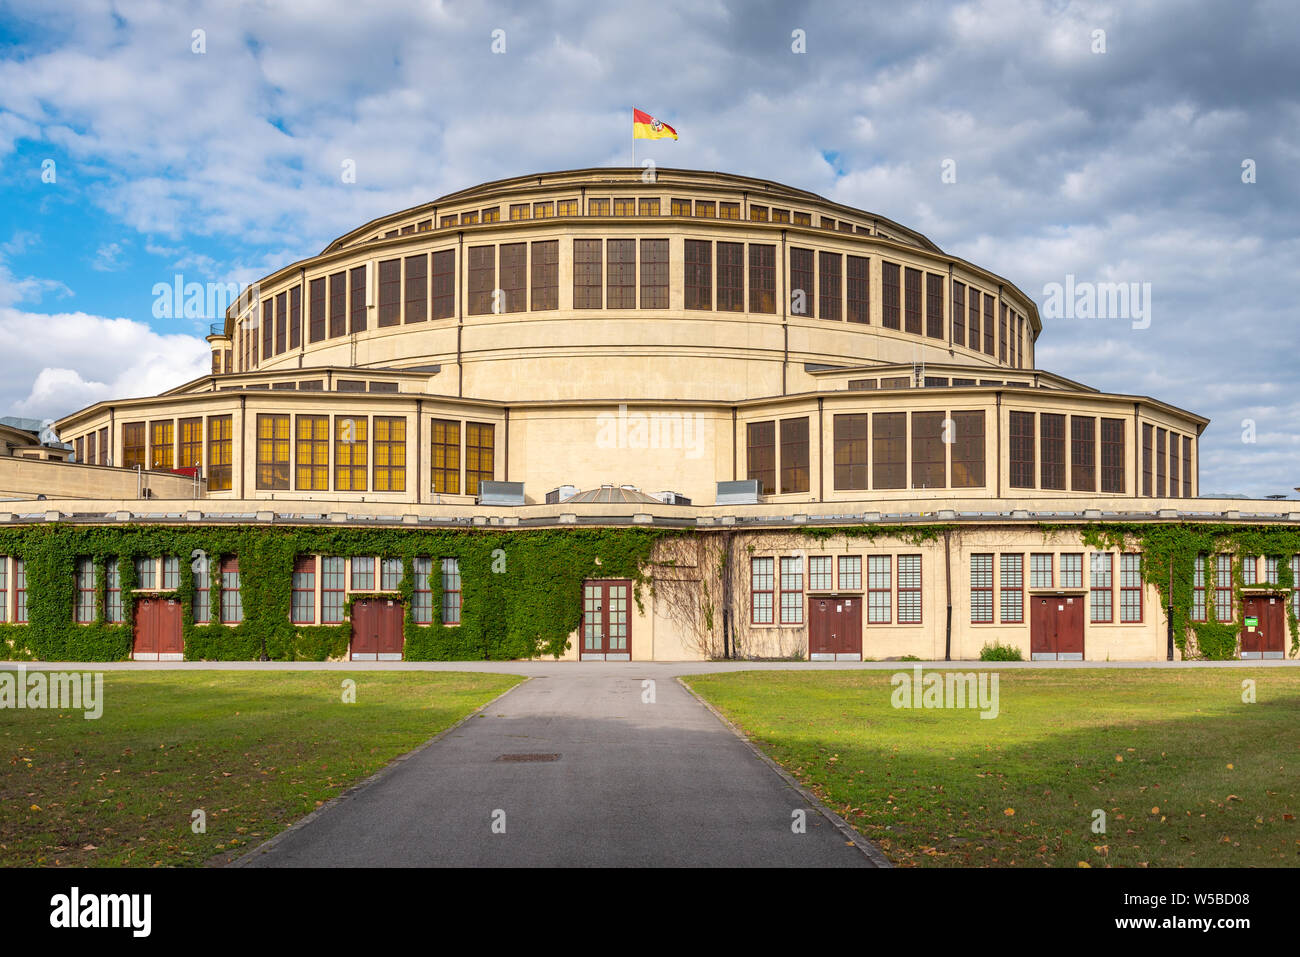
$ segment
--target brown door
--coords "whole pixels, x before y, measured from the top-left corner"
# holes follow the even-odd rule
[[[181,605],[177,599],[143,598],[136,602],[134,630],[133,657],[138,660],[180,660],[183,656],[183,643]]]
[[[1084,647],[1083,597],[1066,595],[1046,596],[1039,595],[1031,600],[1031,660],[1082,660]]]
[[[1055,660],[1056,654],[1054,605],[1048,606],[1055,598],[1039,596],[1031,600],[1031,660]]]
[[[158,631],[156,621],[157,599],[145,598],[137,601],[134,613],[134,634],[133,657],[137,659],[150,660],[157,660],[158,648]]]
[[[809,600],[809,660],[862,660],[861,599],[856,597],[818,597]]]
[[[351,660],[375,660],[378,649],[378,611],[376,603],[372,600],[358,600],[353,603],[351,611],[352,631]]]
[[[1243,599],[1243,619],[1240,654],[1242,658],[1284,658],[1284,638],[1286,630],[1286,620],[1284,599],[1274,596],[1248,596]]]
[[[159,656],[161,660],[180,660],[183,656],[183,641],[181,603],[176,598],[158,601],[157,618],[157,640]]]
[[[404,643],[404,605],[398,600],[379,600],[375,609],[377,620],[376,651],[378,660],[402,660]]]
[[[631,582],[624,580],[599,580],[583,582],[583,615],[580,630],[579,660],[630,660],[630,618]]]
[[[1084,649],[1084,625],[1083,612],[1084,600],[1082,596],[1067,596],[1057,601],[1057,617],[1056,650],[1058,660],[1082,660]]]
[[[836,645],[832,637],[836,632],[835,599],[822,597],[809,599],[809,658],[814,661],[823,660],[835,660],[836,652]]]

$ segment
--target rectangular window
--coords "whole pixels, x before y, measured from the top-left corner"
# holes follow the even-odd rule
[[[699,218],[714,218],[715,203],[712,201],[695,201],[695,216]]]
[[[1065,490],[1066,486],[1065,465],[1065,418],[1064,414],[1042,413],[1040,417],[1041,479],[1041,489]]]
[[[921,271],[907,266],[904,270],[905,297],[904,304],[905,331],[919,336],[922,332],[922,314]]]
[[[404,564],[400,558],[382,558],[380,565],[380,590],[387,591],[394,591],[399,590],[404,576]]]
[[[0,623],[7,622],[9,617],[9,602],[8,569],[9,560],[8,556],[0,555]]]
[[[406,417],[392,417],[376,416],[374,422],[374,492],[405,492],[406,450]]]
[[[968,287],[969,293],[968,310],[967,314],[968,320],[968,347],[976,351],[980,350],[981,334],[980,327],[981,305],[981,292],[973,287]]]
[[[1243,583],[1246,585],[1253,585],[1258,583],[1257,572],[1258,574],[1258,557],[1253,555],[1247,555],[1242,557],[1241,562]]]
[[[752,624],[772,624],[774,620],[774,559],[770,557],[751,558],[751,606]]]
[[[811,213],[794,211],[793,216],[793,221],[795,225],[811,226]]]
[[[749,244],[749,312],[774,314],[776,310],[775,305],[775,245]]]
[[[511,204],[509,208],[510,221],[526,220],[530,218],[530,208],[528,203],[521,204]]]
[[[833,417],[834,488],[838,490],[864,490],[868,488],[868,421],[866,413],[838,414]]]
[[[901,489],[906,487],[907,449],[906,442],[907,412],[889,412],[885,413],[873,413],[872,426],[873,489]]]
[[[461,214],[461,225],[476,225],[479,221],[479,215],[478,211],[468,211]]]
[[[639,200],[638,211],[640,216],[660,216],[660,200],[657,198],[643,198]]]
[[[428,255],[421,255],[406,257],[405,262],[404,292],[405,312],[404,321],[409,324],[428,320]]]
[[[610,199],[588,199],[588,215],[593,216],[608,216],[610,213]]]
[[[1204,554],[1198,554],[1194,562],[1192,592],[1192,606],[1190,612],[1190,620],[1198,622],[1203,622],[1207,620],[1206,567],[1208,557]]]
[[[769,420],[760,422],[751,422],[747,424],[747,479],[759,479],[761,495],[776,494],[776,456],[775,421]]]
[[[544,218],[552,218],[554,215],[554,204],[551,202],[538,202],[533,204],[533,218],[539,219]]]
[[[1083,585],[1083,576],[1082,569],[1083,557],[1081,553],[1068,553],[1060,555],[1060,588],[1065,589],[1081,589]]]
[[[1000,329],[998,354],[1001,362],[1007,362],[1008,322],[1008,308],[1006,304],[1001,304],[1000,315]]]
[[[432,489],[435,493],[452,494],[459,494],[460,486],[460,423],[455,421],[434,419],[431,424],[432,442],[431,464],[432,468]]]
[[[1220,554],[1216,556],[1215,575],[1215,621],[1222,623],[1231,623],[1235,618],[1233,603],[1232,557],[1228,554]]]
[[[287,293],[281,292],[274,299],[275,308],[274,355],[280,355],[285,351],[287,338]]]
[[[74,621],[81,624],[93,623],[95,614],[95,571],[93,558],[87,557],[76,558],[75,576],[76,594]]]
[[[608,267],[606,275],[606,308],[615,309],[635,309],[637,292],[636,281],[636,239],[609,239],[607,243]]]
[[[501,211],[499,206],[488,208],[481,210],[481,223],[491,223],[500,222],[501,218]]]
[[[984,330],[984,350],[986,354],[991,356],[995,354],[994,308],[995,304],[992,296],[986,294],[983,298],[984,312],[983,326]]]
[[[897,557],[898,569],[898,624],[922,624],[922,555],[901,555]]]
[[[466,423],[466,494],[478,495],[480,481],[492,481],[494,477],[494,424]]]
[[[744,311],[744,243],[718,242],[717,247],[717,307],[719,311]]]
[[[175,556],[164,556],[162,559],[162,589],[170,591],[176,590],[179,586],[179,559]]]
[[[793,247],[790,250],[790,290],[791,314],[812,317],[815,313],[814,260],[813,250]]]
[[[468,274],[468,315],[491,314],[496,286],[496,248],[490,245],[469,247],[467,252]]]
[[[1142,431],[1142,496],[1152,496],[1153,461],[1152,463],[1153,450],[1154,428],[1149,424],[1143,424]]]
[[[295,488],[299,490],[329,490],[329,462],[328,457],[329,435],[329,417],[322,415],[298,415],[295,422],[296,446]]]
[[[670,209],[672,216],[690,216],[692,212],[691,200],[685,199],[675,198],[671,200]]]
[[[273,356],[274,332],[274,298],[269,298],[261,302],[261,357],[263,361],[270,360]]]
[[[1101,422],[1101,492],[1123,494],[1125,490],[1125,423],[1123,419],[1103,418]]]
[[[1090,561],[1091,619],[1093,623],[1110,623],[1113,619],[1113,555],[1109,553],[1092,553]]]
[[[579,215],[579,200],[574,199],[568,200],[560,200],[556,201],[556,215],[562,217]]]
[[[669,307],[669,243],[667,239],[641,239],[640,244],[640,309],[662,309]]]
[[[232,483],[232,415],[209,417],[208,422],[208,485],[209,491],[231,490]]]
[[[1167,443],[1167,433],[1165,429],[1156,429],[1155,477],[1155,497],[1165,497],[1167,490],[1166,473],[1167,459],[1166,455]]]
[[[106,560],[106,593],[105,618],[108,623],[122,623],[124,619],[124,612],[121,593],[121,573],[117,558],[111,557]]]
[[[1192,439],[1185,435],[1182,439],[1182,497],[1192,497]]]
[[[950,452],[951,460],[951,487],[956,488],[982,488],[985,484],[985,413],[981,409],[951,412],[952,431]]]
[[[432,623],[433,593],[430,578],[432,570],[432,560],[426,557],[416,557],[413,561],[413,588],[411,608],[412,621],[419,625],[427,625]]]
[[[141,590],[156,590],[157,586],[156,577],[156,560],[152,558],[140,557],[135,559],[134,564],[137,582],[136,587]]]
[[[441,620],[443,625],[459,625],[461,621],[462,601],[461,578],[458,558],[442,558],[441,565],[442,606]]]
[[[1293,584],[1291,597],[1293,613],[1300,620],[1300,554],[1296,554],[1291,557],[1290,566]],[[0,564],[2,564],[2,559],[0,559]]]
[[[326,280],[323,276],[309,281],[309,342],[314,343],[324,340],[326,334]]]
[[[574,239],[574,283],[573,296],[575,309],[602,309],[602,240]]]
[[[943,488],[946,484],[946,444],[944,440],[945,416],[944,412],[913,412],[912,417],[912,439],[911,444],[912,458],[911,487],[915,489]]]
[[[1054,587],[1053,561],[1053,555],[1049,553],[1036,553],[1030,555],[1030,589],[1050,589]]]
[[[112,464],[112,460],[111,451],[109,447],[109,431],[107,427],[104,427],[99,430],[99,451],[98,464],[107,466]]]
[[[290,488],[290,449],[289,445],[290,433],[289,416],[278,414],[257,414],[257,488],[264,490],[286,490]]]
[[[1005,624],[1014,623],[1023,623],[1024,619],[1023,556],[1019,554],[1009,554],[1003,553],[1000,557],[1000,570],[1001,574],[1000,589],[1000,608],[1001,622]]]
[[[433,319],[450,318],[456,314],[455,277],[455,249],[432,253],[432,275]]]
[[[207,624],[211,622],[211,587],[210,564],[206,559],[194,563],[192,568],[193,582],[192,613],[194,624]]]
[[[712,245],[711,241],[685,240],[685,309],[712,310]]]
[[[790,223],[790,211],[787,209],[779,209],[774,207],[771,211],[772,217],[772,222],[777,223]]]
[[[1179,453],[1180,447],[1180,436],[1170,431],[1169,436],[1169,445],[1168,468],[1169,473],[1168,492],[1168,497],[1180,497],[1180,478],[1179,469],[1180,457]]]
[[[781,493],[807,492],[809,488],[810,473],[809,464],[809,421],[807,417],[780,420],[781,457],[780,461],[781,473]]]
[[[808,588],[810,592],[821,591],[833,591],[833,556],[809,556],[809,577]]]
[[[371,592],[375,590],[375,559],[371,557],[353,557],[350,562],[351,568],[351,575],[350,590],[354,592]]]
[[[354,268],[349,271],[349,287],[350,323],[349,332],[354,335],[367,330],[367,267],[363,265]]]
[[[1071,490],[1096,492],[1095,443],[1095,427],[1096,421],[1094,417],[1072,415],[1070,419],[1071,433]]]
[[[898,264],[882,261],[882,323],[885,328],[897,330],[901,328],[900,321],[901,289],[900,284],[900,268]]]
[[[966,339],[965,293],[966,289],[964,284],[954,280],[951,286],[953,327],[952,332],[953,343],[964,346]]]
[[[1013,488],[1033,488],[1035,468],[1034,421],[1035,413],[1011,411],[1009,421],[1009,447],[1010,463],[1009,486]]]
[[[202,417],[179,419],[179,452],[178,467],[185,468],[202,468],[203,422]]]
[[[558,240],[532,242],[531,287],[531,299],[530,308],[535,311],[553,310],[558,308]]]
[[[868,578],[867,601],[869,624],[888,624],[892,622],[892,557],[887,555],[868,556]]]
[[[842,318],[841,308],[842,304],[841,291],[843,257],[838,253],[820,252],[818,257],[819,267],[818,289],[820,308],[819,317],[828,320],[838,320]]]
[[[456,226],[458,223],[458,214],[449,214],[441,216],[439,220],[440,228],[444,228]]]
[[[740,220],[740,204],[732,202],[719,202],[718,213],[720,219]]]
[[[932,338],[941,339],[945,338],[945,324],[943,312],[944,300],[943,293],[944,279],[941,275],[926,273],[926,336]]]
[[[500,288],[501,294],[500,307],[501,313],[513,313],[526,311],[528,303],[527,282],[527,243],[519,242],[500,245]]]
[[[750,221],[763,222],[768,221],[768,207],[762,206],[750,206]]]
[[[243,609],[239,566],[237,557],[231,556],[221,562],[221,622],[228,624],[238,624],[243,622]]]
[[[861,590],[862,586],[861,575],[861,557],[844,555],[838,557],[838,565],[839,587],[840,591],[851,590]]]
[[[780,597],[780,624],[801,624],[803,620],[803,566],[802,559],[798,557],[781,557]]]
[[[335,477],[334,485],[336,491],[365,491],[368,487],[368,416],[348,417],[336,416],[334,449]]]
[[[150,468],[154,470],[170,471],[174,466],[174,420],[153,421],[150,425],[151,432],[150,455]]]
[[[869,261],[867,257],[848,255],[847,260],[846,289],[846,317],[849,322],[869,324]]]
[[[302,344],[302,286],[294,286],[289,293],[289,348],[298,349]]]
[[[345,570],[344,559],[340,557],[322,557],[321,562],[322,595],[321,616],[321,624],[338,624],[343,622],[345,605]]]
[[[347,306],[347,273],[343,271],[329,275],[330,306],[329,311],[329,337],[333,338],[347,335],[347,318],[346,314]]]
[[[1140,553],[1121,553],[1120,558],[1120,622],[1136,623],[1143,621],[1143,585],[1141,571],[1141,561],[1142,557]]]
[[[635,215],[636,206],[636,202],[635,198],[613,198],[613,215],[626,217]]]
[[[28,624],[27,581],[24,559],[16,558],[13,560],[14,570],[15,614],[14,622],[18,624]]]
[[[316,560],[314,556],[301,556],[296,559],[292,576],[291,620],[295,624],[313,624],[315,620],[315,594]]]

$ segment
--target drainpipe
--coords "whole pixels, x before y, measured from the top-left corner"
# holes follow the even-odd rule
[[[818,396],[818,438],[817,442],[818,458],[818,502],[824,502],[824,473],[825,469],[824,452],[824,397]]]
[[[944,533],[945,561],[946,607],[945,661],[951,661],[952,615],[953,611],[952,596],[951,555],[950,544],[951,530],[947,529]]]
[[[724,560],[722,577],[723,601],[722,613],[723,619],[723,659],[730,659],[732,655],[733,640],[732,631],[732,533],[729,529],[722,533],[723,555]]]
[[[1169,573],[1169,581],[1168,600],[1166,609],[1167,623],[1167,660],[1172,662],[1174,659],[1175,643],[1175,636],[1173,620],[1173,593],[1172,589],[1173,583],[1173,568],[1171,562]]]
[[[789,361],[788,320],[789,297],[790,293],[788,287],[788,273],[786,265],[786,229],[781,230],[780,259],[779,267],[781,271],[780,285],[782,293],[783,352],[782,375],[782,396],[787,394],[787,373]]]

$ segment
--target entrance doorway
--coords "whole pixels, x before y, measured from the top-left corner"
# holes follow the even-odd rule
[[[1031,660],[1082,660],[1084,649],[1084,595],[1036,595],[1031,600]]]
[[[134,618],[133,660],[167,661],[183,659],[183,639],[181,605],[178,599],[142,598],[136,602]]]
[[[583,614],[580,628],[581,640],[579,655],[581,660],[631,661],[629,605],[631,598],[631,582],[627,580],[592,580],[583,583]]]
[[[351,661],[369,661],[402,660],[404,643],[404,607],[401,602],[394,599],[359,599],[353,602],[351,618],[352,622]]]
[[[1243,623],[1240,638],[1240,658],[1245,659],[1280,659],[1284,657],[1284,639],[1287,629],[1284,598],[1279,596],[1253,595],[1243,598]]]
[[[829,596],[809,598],[809,659],[815,661],[862,660],[862,601],[856,597]]]

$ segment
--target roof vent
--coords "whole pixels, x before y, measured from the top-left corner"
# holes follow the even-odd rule
[[[723,505],[756,504],[760,501],[761,493],[760,483],[758,479],[748,479],[733,481],[717,481],[716,504]]]
[[[479,486],[478,504],[483,505],[510,506],[521,506],[525,504],[524,491],[524,482],[480,481]]]

